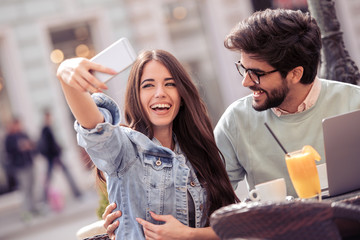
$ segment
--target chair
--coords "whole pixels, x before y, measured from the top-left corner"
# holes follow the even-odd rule
[[[316,239],[324,239],[328,240],[339,239],[343,239],[344,236],[350,238],[359,239],[360,233],[360,207],[357,205],[347,204],[338,202],[334,203],[324,201],[320,202],[313,200],[295,200],[295,201],[272,203],[268,202],[262,203],[257,202],[233,204],[219,209],[212,214],[210,220],[210,225],[221,239],[249,238],[252,239],[275,239],[279,240],[286,239],[299,240],[305,239],[309,240]],[[346,229],[348,225],[352,229]]]
[[[97,235],[83,239],[84,240],[111,240],[107,234],[99,234],[101,235]]]
[[[78,240],[110,240],[110,239],[106,233],[106,229],[103,227],[104,221],[105,220],[100,220],[85,226],[81,228],[77,231],[76,236]]]

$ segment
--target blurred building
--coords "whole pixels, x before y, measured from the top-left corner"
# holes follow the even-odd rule
[[[143,49],[160,48],[172,52],[187,68],[195,80],[208,107],[214,125],[227,106],[232,102],[248,93],[241,85],[241,80],[233,64],[240,56],[225,49],[223,45],[223,38],[238,21],[250,15],[254,10],[269,7],[301,7],[305,5],[295,6],[298,1],[284,0],[280,1],[220,0],[72,0],[0,0],[0,129],[4,129],[11,116],[17,116],[23,119],[25,128],[34,139],[38,138],[42,120],[42,111],[47,108],[53,111],[56,134],[64,149],[64,157],[77,179],[86,185],[88,181],[84,162],[80,161],[81,154],[76,142],[75,133],[73,129],[73,118],[66,104],[55,75],[58,64],[66,58],[81,56],[90,58],[113,42],[122,37],[127,37],[137,52]],[[336,0],[339,17],[346,27],[344,38],[350,53],[359,66],[360,62],[359,44],[360,30],[360,2],[355,0]],[[122,95],[127,77],[126,72],[109,82],[109,94],[122,105]]]

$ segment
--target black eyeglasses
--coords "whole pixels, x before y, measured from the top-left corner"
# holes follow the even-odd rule
[[[273,73],[279,70],[275,69],[271,71],[265,72],[252,69],[247,69],[242,65],[240,61],[237,62],[235,62],[235,65],[239,73],[242,77],[245,77],[245,74],[248,73],[252,82],[256,84],[260,84],[260,77],[266,75]]]

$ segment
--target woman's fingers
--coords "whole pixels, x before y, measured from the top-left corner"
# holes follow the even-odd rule
[[[93,72],[96,71],[112,75],[114,75],[117,73],[113,69],[106,67],[100,64],[89,61],[85,63],[86,64],[88,68],[86,72],[83,73],[83,77],[87,80],[90,85],[89,87],[93,92],[101,90],[106,90],[107,88],[106,84],[94,77]]]
[[[166,222],[170,220],[171,219],[171,215],[160,215],[153,213],[155,212],[150,211],[150,213],[153,219],[157,220],[158,221]]]
[[[92,93],[96,92],[100,92],[107,89],[107,86],[103,83],[98,81],[93,75],[88,72],[87,72],[82,75],[74,79],[78,84],[81,88],[81,90],[86,91]]]
[[[152,231],[145,228],[143,228],[145,237],[146,240],[156,239],[157,235],[156,233],[152,232]]]
[[[106,90],[107,88],[106,84],[95,78],[92,72],[97,71],[109,74],[115,74],[117,73],[113,70],[97,63],[92,62],[87,59],[83,58],[75,58],[69,59],[61,63],[58,69],[57,74],[58,78],[67,84],[71,86],[80,91],[96,92],[100,92],[102,90]]]
[[[146,237],[146,239],[153,239],[156,235],[153,228],[157,226],[145,220],[140,218],[136,218],[136,221],[141,225],[142,225],[144,233]]]
[[[90,65],[89,69],[95,71],[97,71],[113,75],[117,74],[117,72],[116,71],[112,69],[97,63],[89,61]]]
[[[81,87],[80,91],[85,91],[93,93],[94,92],[100,92],[107,89],[107,86],[102,82],[95,78],[90,72],[92,64],[91,62],[84,62],[83,64],[86,66],[80,66],[75,69],[74,70],[71,77],[70,77],[68,81],[69,85],[73,86],[74,87],[78,85]]]

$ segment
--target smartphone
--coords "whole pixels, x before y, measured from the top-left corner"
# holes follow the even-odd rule
[[[132,65],[135,60],[137,56],[133,48],[127,38],[121,38],[89,60],[102,65],[111,68],[117,72],[117,74],[113,75],[95,71],[91,72],[96,78],[103,82],[107,82],[108,81],[127,68]]]

